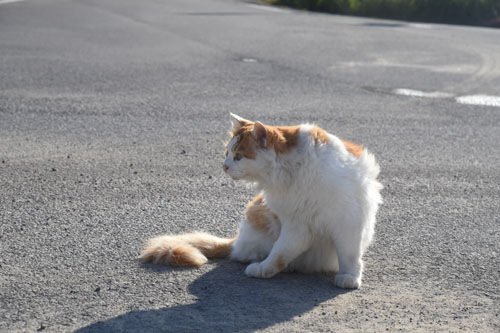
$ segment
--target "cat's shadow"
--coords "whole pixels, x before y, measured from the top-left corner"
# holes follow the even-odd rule
[[[333,287],[333,275],[307,275],[292,273],[281,273],[271,279],[254,279],[246,277],[243,272],[245,266],[234,262],[218,261],[217,267],[203,275],[188,286],[188,291],[197,298],[194,303],[163,308],[158,310],[140,311],[132,311],[108,320],[92,324],[76,331],[80,333],[87,332],[184,332],[199,331],[218,332],[253,331],[266,328],[301,315],[317,306],[321,303],[348,291]],[[152,269],[160,274],[166,274],[176,268],[156,268],[150,265],[143,265],[147,269]]]

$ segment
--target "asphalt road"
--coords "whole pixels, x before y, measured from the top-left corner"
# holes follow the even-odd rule
[[[183,331],[222,332],[263,330],[273,332],[312,331],[500,331],[500,107],[460,104],[455,97],[471,95],[500,96],[500,29],[408,23],[336,16],[270,8],[233,0],[97,0],[63,1],[39,0],[6,3],[0,0],[0,332],[43,331],[58,332]],[[136,259],[145,241],[153,235],[203,230],[222,236],[232,236],[254,189],[226,178],[222,171],[223,147],[229,124],[229,112],[271,124],[315,123],[342,138],[361,143],[375,153],[381,165],[384,201],[378,216],[375,241],[365,256],[366,271],[361,290],[346,291],[335,288],[329,275],[281,274],[268,281],[245,277],[243,265],[225,260],[212,261],[200,269],[178,269],[140,264]],[[419,93],[395,94],[402,88],[428,93],[435,97],[415,97]]]

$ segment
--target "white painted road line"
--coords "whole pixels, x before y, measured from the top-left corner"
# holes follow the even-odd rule
[[[243,58],[242,61],[246,63],[257,63],[258,61],[256,59],[250,58]]]
[[[450,98],[455,97],[455,101],[458,103],[471,105],[488,106],[500,107],[500,96],[478,95],[456,96],[450,93],[442,92],[426,92],[418,90],[400,88],[392,90],[392,93],[398,95],[414,97],[433,98]]]
[[[449,98],[454,96],[455,95],[449,93],[443,92],[426,92],[417,90],[407,89],[399,88],[401,89],[395,89],[393,92],[396,94],[400,95],[417,97],[436,98]]]
[[[500,96],[477,95],[476,95],[471,95],[467,96],[461,96],[456,98],[456,102],[463,104],[477,105],[492,106],[500,107]]]
[[[23,0],[0,0],[0,5],[3,4],[13,3],[18,2],[25,1]]]

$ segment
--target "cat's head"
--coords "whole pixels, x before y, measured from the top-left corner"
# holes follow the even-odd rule
[[[267,175],[275,168],[279,156],[285,154],[297,144],[299,134],[300,126],[280,127],[265,125],[260,122],[255,122],[244,119],[231,113],[231,120],[232,124],[231,133],[231,138],[226,147],[226,156],[223,167],[224,171],[232,178],[236,180],[242,179],[250,181],[258,181],[265,180]]]

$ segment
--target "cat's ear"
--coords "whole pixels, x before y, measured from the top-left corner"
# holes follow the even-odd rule
[[[257,121],[254,125],[253,134],[259,144],[261,148],[265,148],[267,145],[267,131],[265,127],[261,122]]]
[[[252,123],[252,122],[236,115],[232,113],[230,113],[232,126],[232,130],[233,132],[237,132],[242,126],[247,125]]]

